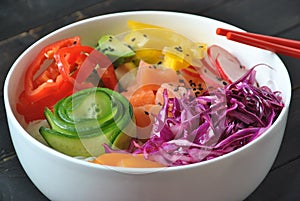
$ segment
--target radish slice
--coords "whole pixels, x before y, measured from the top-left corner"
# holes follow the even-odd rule
[[[223,79],[229,83],[231,83],[235,81],[241,77],[246,71],[245,67],[243,66],[242,65],[238,59],[226,50],[223,48],[217,45],[213,45],[208,48],[208,56],[209,60],[218,72],[218,73],[221,77]]]
[[[210,60],[210,59],[207,54],[201,61],[202,65],[206,67],[204,68],[206,68],[212,73],[216,75],[219,75],[218,69],[216,67]]]

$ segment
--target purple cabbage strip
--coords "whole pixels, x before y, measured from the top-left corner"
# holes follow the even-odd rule
[[[167,90],[164,91],[164,104],[162,109],[155,119],[150,139],[142,145],[135,144],[135,151],[132,153],[143,153],[146,158],[156,161],[167,166],[174,166],[190,164],[208,160],[215,158],[233,151],[252,141],[262,134],[265,130],[269,128],[276,119],[284,106],[280,92],[273,92],[266,86],[256,87],[255,76],[256,71],[252,68],[243,76],[237,81],[222,88],[217,89],[202,96],[194,97],[189,94],[180,99],[176,98],[168,98]]]

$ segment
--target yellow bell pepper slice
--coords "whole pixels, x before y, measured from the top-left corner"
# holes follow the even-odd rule
[[[128,22],[128,26],[132,31],[124,37],[124,41],[136,51],[140,51],[140,55],[142,53],[144,58],[146,54],[154,54],[148,62],[151,63],[157,63],[158,59],[153,59],[157,56],[162,54],[164,58],[162,64],[167,67],[175,70],[179,70],[187,67],[198,62],[206,53],[207,49],[207,45],[203,43],[197,42],[192,41],[185,36],[175,32],[175,31],[165,28],[154,25],[144,23],[130,20]],[[148,49],[154,49],[157,51],[148,52]]]
[[[162,63],[164,59],[164,55],[163,55],[161,50],[153,49],[139,49],[141,50],[137,50],[135,55],[132,60],[133,60],[134,63],[138,65],[139,61],[142,60],[146,62],[146,63],[153,64],[158,64]]]
[[[165,29],[165,28],[158,26],[145,23],[139,22],[132,20],[128,20],[127,22],[128,26],[131,30],[135,30],[144,29],[152,28]]]
[[[191,65],[191,58],[192,56],[190,51],[185,49],[184,50],[182,46],[175,46],[171,47],[166,47],[163,49],[164,59],[163,64],[164,66],[172,69],[177,71],[183,68],[185,68]]]
[[[189,63],[184,60],[177,59],[179,58],[173,54],[167,53],[164,58],[164,60],[162,64],[164,66],[172,69],[176,71],[180,70],[180,69],[189,67],[190,65]]]

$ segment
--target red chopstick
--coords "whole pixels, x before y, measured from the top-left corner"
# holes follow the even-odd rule
[[[227,37],[227,39],[253,46],[264,49],[269,50],[276,53],[294,57],[299,58],[300,58],[300,41],[282,38],[269,36],[265,35],[252,33],[235,31],[221,28],[217,28],[216,32],[218,35],[222,35]]]

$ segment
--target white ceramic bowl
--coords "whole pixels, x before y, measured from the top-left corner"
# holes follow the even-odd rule
[[[8,122],[11,135],[17,155],[24,169],[32,181],[43,194],[52,200],[89,201],[97,200],[112,201],[120,200],[129,201],[147,200],[172,201],[181,200],[228,201],[243,200],[257,188],[269,171],[274,161],[279,149],[285,129],[291,95],[291,86],[289,76],[284,65],[276,55],[270,52],[228,41],[223,37],[215,35],[216,28],[221,27],[233,29],[237,28],[219,21],[198,16],[173,12],[142,11],[138,12],[129,12],[105,15],[92,18],[75,23],[62,28],[46,36],[31,46],[16,60],[7,76],[5,83],[4,96]],[[27,133],[18,121],[19,117],[16,111],[16,102],[18,95],[22,89],[25,67],[31,62],[33,57],[46,45],[59,39],[76,35],[80,35],[84,44],[93,45],[102,34],[109,33],[119,33],[127,30],[126,22],[130,19],[150,23],[170,28],[186,35],[192,39],[210,44],[218,44],[227,49],[239,58],[244,65],[251,67],[259,63],[264,63],[272,66],[275,70],[258,72],[258,79],[261,84],[269,84],[273,89],[281,91],[284,99],[285,107],[276,121],[271,128],[256,140],[237,150],[213,160],[185,166],[159,169],[110,168],[72,158],[58,152],[38,142]]]

